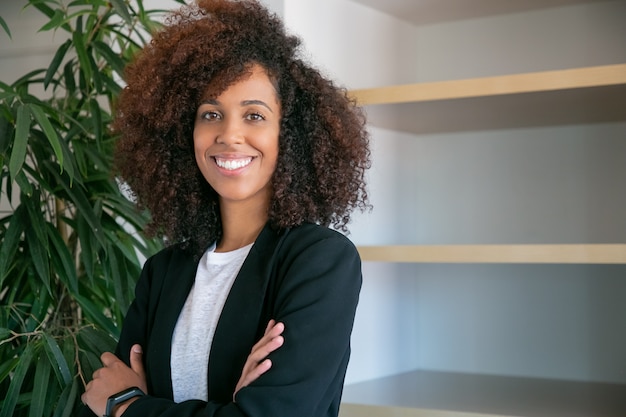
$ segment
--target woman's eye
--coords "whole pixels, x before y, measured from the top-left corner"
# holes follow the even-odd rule
[[[212,111],[206,111],[201,114],[201,118],[207,120],[211,121],[212,120],[216,120],[220,119],[220,117],[219,113]]]
[[[247,119],[253,121],[258,121],[265,120],[264,116],[262,114],[258,113],[251,113],[247,115]]]

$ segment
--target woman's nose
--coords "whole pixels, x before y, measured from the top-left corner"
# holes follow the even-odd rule
[[[223,128],[218,134],[216,141],[223,144],[234,144],[243,143],[245,137],[243,128],[242,124],[235,120],[227,120],[223,122]]]

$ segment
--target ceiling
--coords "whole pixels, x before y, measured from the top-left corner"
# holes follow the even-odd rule
[[[504,13],[510,13],[575,4],[596,2],[602,0],[526,0],[522,1],[504,0],[351,0],[354,2],[362,4],[418,25],[496,15]]]

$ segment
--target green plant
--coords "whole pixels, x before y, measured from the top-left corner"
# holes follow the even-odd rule
[[[150,32],[158,26],[159,10],[145,10],[141,1],[109,0],[28,0],[25,7],[34,7],[48,18],[40,31],[53,31],[64,40],[47,68],[29,72],[10,85],[0,81],[0,195],[12,212],[0,220],[0,416],[69,416],[75,413],[85,381],[100,364],[99,355],[115,346],[119,325],[132,297],[135,280],[140,275],[141,257],[150,255],[162,245],[157,239],[145,239],[140,232],[148,219],[124,195],[111,173],[114,138],[108,129],[115,98],[122,88],[124,64],[148,41]],[[10,22],[0,17],[0,27],[10,36]],[[30,92],[35,88],[45,91],[46,98],[37,97]]]

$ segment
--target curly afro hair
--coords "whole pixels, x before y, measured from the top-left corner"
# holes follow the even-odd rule
[[[178,243],[199,257],[209,244],[220,239],[222,231],[217,194],[204,178],[196,164],[193,148],[194,117],[201,100],[209,87],[217,95],[247,74],[254,63],[265,69],[275,85],[282,112],[277,166],[271,181],[273,191],[268,216],[270,224],[277,228],[288,228],[310,221],[346,232],[352,210],[369,208],[364,175],[370,164],[369,137],[363,112],[346,93],[299,57],[300,40],[286,32],[280,19],[254,0],[198,0],[197,5],[184,7],[171,13],[162,30],[154,34],[152,41],[126,69],[125,78],[127,85],[118,99],[113,129],[120,135],[115,154],[118,173],[131,189],[140,208],[149,210],[152,218],[147,233],[165,237],[169,243]]]

